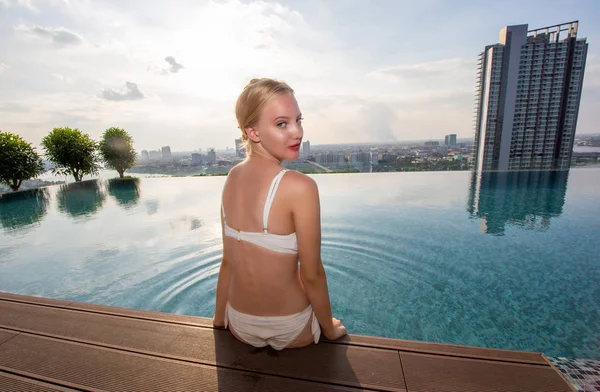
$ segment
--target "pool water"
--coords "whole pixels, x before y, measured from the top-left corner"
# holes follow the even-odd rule
[[[466,172],[331,174],[313,175],[320,188],[323,238],[322,257],[327,273],[334,315],[342,319],[350,333],[435,342],[543,352],[554,357],[600,359],[600,170],[586,168],[560,173],[492,173],[479,176]],[[211,317],[214,309],[215,291],[222,248],[219,214],[220,196],[225,177],[188,177],[84,182],[3,195],[0,200],[0,291],[139,309]]]

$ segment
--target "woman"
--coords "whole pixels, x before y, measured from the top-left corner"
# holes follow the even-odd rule
[[[317,186],[313,179],[301,173],[283,169],[281,161],[298,159],[303,133],[302,118],[293,90],[285,83],[270,79],[251,79],[238,98],[235,111],[242,138],[246,145],[247,159],[233,168],[229,173],[223,190],[222,211],[223,256],[218,279],[213,326],[229,328],[236,339],[259,348],[268,345],[277,350],[307,346],[313,342],[318,343],[321,332],[331,341],[346,335],[346,330],[340,321],[332,317],[325,271],[320,256],[321,237],[320,218],[320,204]]]

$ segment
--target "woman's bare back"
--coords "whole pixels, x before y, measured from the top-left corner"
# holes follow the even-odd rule
[[[232,237],[226,236],[224,240],[225,251],[230,259],[232,271],[228,296],[232,307],[241,312],[258,316],[277,316],[294,314],[302,311],[310,304],[298,272],[298,255],[278,252]],[[263,213],[268,192],[273,180],[284,168],[270,162],[259,162],[245,161],[230,171],[223,192],[223,206],[227,225],[237,231],[263,233]],[[268,230],[269,234],[287,235],[295,232],[292,213],[290,185],[300,173],[289,171],[283,176],[273,199],[268,218]]]

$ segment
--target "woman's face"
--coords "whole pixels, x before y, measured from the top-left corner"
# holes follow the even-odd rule
[[[262,111],[258,122],[255,127],[263,148],[271,155],[280,161],[287,160],[295,160],[299,157],[301,144],[303,136],[302,120],[302,116],[295,97],[291,94],[284,94],[274,98],[265,105]]]

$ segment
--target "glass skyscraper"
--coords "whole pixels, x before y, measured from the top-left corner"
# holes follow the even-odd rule
[[[585,38],[577,39],[578,21],[528,31],[528,25],[507,26],[500,31],[499,43],[487,46],[479,56],[475,103],[475,143],[473,165],[475,171],[565,170],[569,168],[579,109],[588,45]]]

